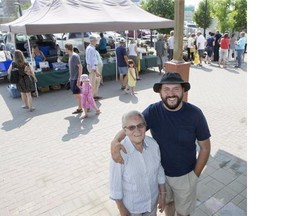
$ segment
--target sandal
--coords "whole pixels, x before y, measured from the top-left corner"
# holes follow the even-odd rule
[[[74,114],[82,113],[84,111],[81,109],[77,109],[73,112],[71,113]]]

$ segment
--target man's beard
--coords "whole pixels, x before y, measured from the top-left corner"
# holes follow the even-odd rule
[[[173,110],[177,109],[181,103],[183,98],[183,94],[179,97],[175,95],[176,96],[168,96],[164,98],[164,96],[163,98],[161,94],[161,98],[163,102],[168,109]],[[170,98],[176,98],[176,100],[177,100],[175,104],[171,105],[169,104],[168,99]]]

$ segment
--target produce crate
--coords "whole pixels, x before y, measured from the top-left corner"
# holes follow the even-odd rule
[[[12,62],[12,60],[7,60],[3,62],[0,62],[0,71],[7,71],[9,67]]]

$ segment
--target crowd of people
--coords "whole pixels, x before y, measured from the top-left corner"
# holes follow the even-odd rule
[[[247,46],[246,33],[241,31],[237,40],[235,33],[229,34],[227,31],[222,34],[218,31],[214,33],[210,31],[206,39],[200,30],[195,33],[188,33],[186,43],[185,41],[183,50],[185,50],[188,55],[183,56],[184,60],[191,62],[192,65],[203,66],[203,61],[207,64],[211,64],[211,62],[216,62],[222,68],[226,67],[227,61],[231,61],[235,62],[235,68],[241,68],[243,61],[243,57]],[[158,56],[158,66],[160,74],[161,74],[165,64],[165,62],[169,61],[173,59],[174,45],[174,31],[171,31],[169,37],[165,35],[160,34],[156,43],[155,44],[156,55]]]
[[[207,39],[202,35],[201,31],[197,31],[196,35],[193,33],[189,35],[187,42],[187,61],[191,61],[191,64],[195,64],[202,67],[203,59],[206,64],[211,64],[212,61],[218,63],[219,67],[223,68],[227,66],[227,61],[234,61],[235,63],[234,68],[241,68],[243,61],[243,56],[247,45],[246,36],[246,32],[240,32],[237,40],[234,32],[230,35],[225,31],[223,35],[218,31],[215,32],[217,33],[209,32]],[[197,60],[195,63],[195,55],[199,55],[199,63]]]

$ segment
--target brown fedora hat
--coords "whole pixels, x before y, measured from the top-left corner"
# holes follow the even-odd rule
[[[170,72],[166,72],[162,77],[159,83],[155,83],[153,87],[154,92],[159,93],[160,89],[162,84],[181,84],[184,89],[184,92],[188,91],[190,88],[190,83],[184,81],[179,73]]]

